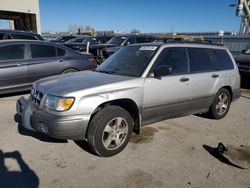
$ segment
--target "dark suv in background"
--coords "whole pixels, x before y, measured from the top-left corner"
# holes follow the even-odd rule
[[[64,45],[72,49],[77,50],[81,52],[86,52],[87,47],[87,43],[91,44],[89,45],[104,43],[108,41],[112,37],[101,36],[103,37],[88,36],[86,37],[81,37],[74,39],[72,39],[64,43]]]
[[[250,76],[250,48],[246,49],[248,50],[243,50],[241,55],[240,55],[236,57],[235,58],[236,62],[238,66],[239,70],[241,76],[242,86],[248,86],[249,88],[250,84],[250,80],[249,82]]]
[[[18,39],[35,40],[44,40],[43,37],[42,37],[38,34],[26,31],[16,30],[1,30],[0,28],[0,40]]]
[[[53,39],[48,42],[54,42],[55,43],[62,44],[72,39],[76,38],[76,36],[73,36],[70,35],[66,36],[58,36],[54,39]]]
[[[152,42],[158,38],[150,36],[144,35],[134,35],[128,34],[126,35],[121,35],[112,37],[110,40],[103,44],[91,45],[90,49],[90,53],[91,53],[95,56],[98,63],[101,63],[106,59],[112,54],[117,51],[124,46],[137,43],[147,43]]]

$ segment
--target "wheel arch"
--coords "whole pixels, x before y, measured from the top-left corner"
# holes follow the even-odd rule
[[[118,99],[110,101],[107,101],[99,105],[94,111],[91,115],[89,122],[90,122],[95,115],[97,113],[102,109],[109,105],[120,106],[120,107],[125,109],[130,114],[133,119],[134,123],[133,130],[136,134],[139,134],[140,133],[141,119],[140,111],[137,105],[132,99],[125,98],[123,99]]]
[[[220,89],[224,89],[223,88],[228,90],[230,94],[230,99],[232,102],[233,96],[233,92],[231,86],[224,86],[222,87],[218,90],[219,92]]]

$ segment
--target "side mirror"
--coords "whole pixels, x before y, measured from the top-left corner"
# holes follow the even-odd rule
[[[245,53],[246,51],[246,50],[242,50],[242,54],[247,54]]]
[[[159,77],[166,76],[170,74],[172,69],[171,68],[171,67],[166,65],[162,65],[158,67],[154,70],[154,73],[155,77]]]

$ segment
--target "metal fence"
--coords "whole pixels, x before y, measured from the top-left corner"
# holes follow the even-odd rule
[[[207,40],[209,40],[213,42],[213,43],[222,44],[228,48],[234,56],[240,55],[242,50],[244,50],[248,48],[250,48],[250,36],[225,36],[223,37],[215,36],[213,37],[203,37]]]

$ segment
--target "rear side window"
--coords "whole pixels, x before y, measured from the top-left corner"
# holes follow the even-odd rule
[[[56,48],[52,46],[42,45],[41,45],[34,44],[30,45],[31,54],[32,58],[39,58],[52,57],[56,57]]]
[[[227,70],[234,69],[234,66],[232,61],[228,53],[224,50],[215,49],[213,50],[212,50],[214,55],[216,64],[219,70]]]
[[[33,36],[29,35],[15,34],[11,34],[14,39],[23,39],[32,40],[36,40],[38,39]]]
[[[12,45],[0,47],[0,61],[9,60],[25,59],[24,58],[25,45],[17,44],[19,45]]]
[[[64,49],[58,48],[57,49],[58,56],[64,56],[66,52],[65,51]]]
[[[209,49],[201,48],[188,48],[188,52],[190,61],[190,71],[191,73],[202,72],[212,71],[215,70],[215,69],[210,53]]]
[[[185,48],[179,48],[174,47],[176,48],[166,48],[161,52],[156,61],[156,64],[154,64],[158,67],[163,65],[170,66],[171,70],[171,73],[169,73],[173,75],[178,74],[184,74],[188,72],[188,65],[186,53]]]

